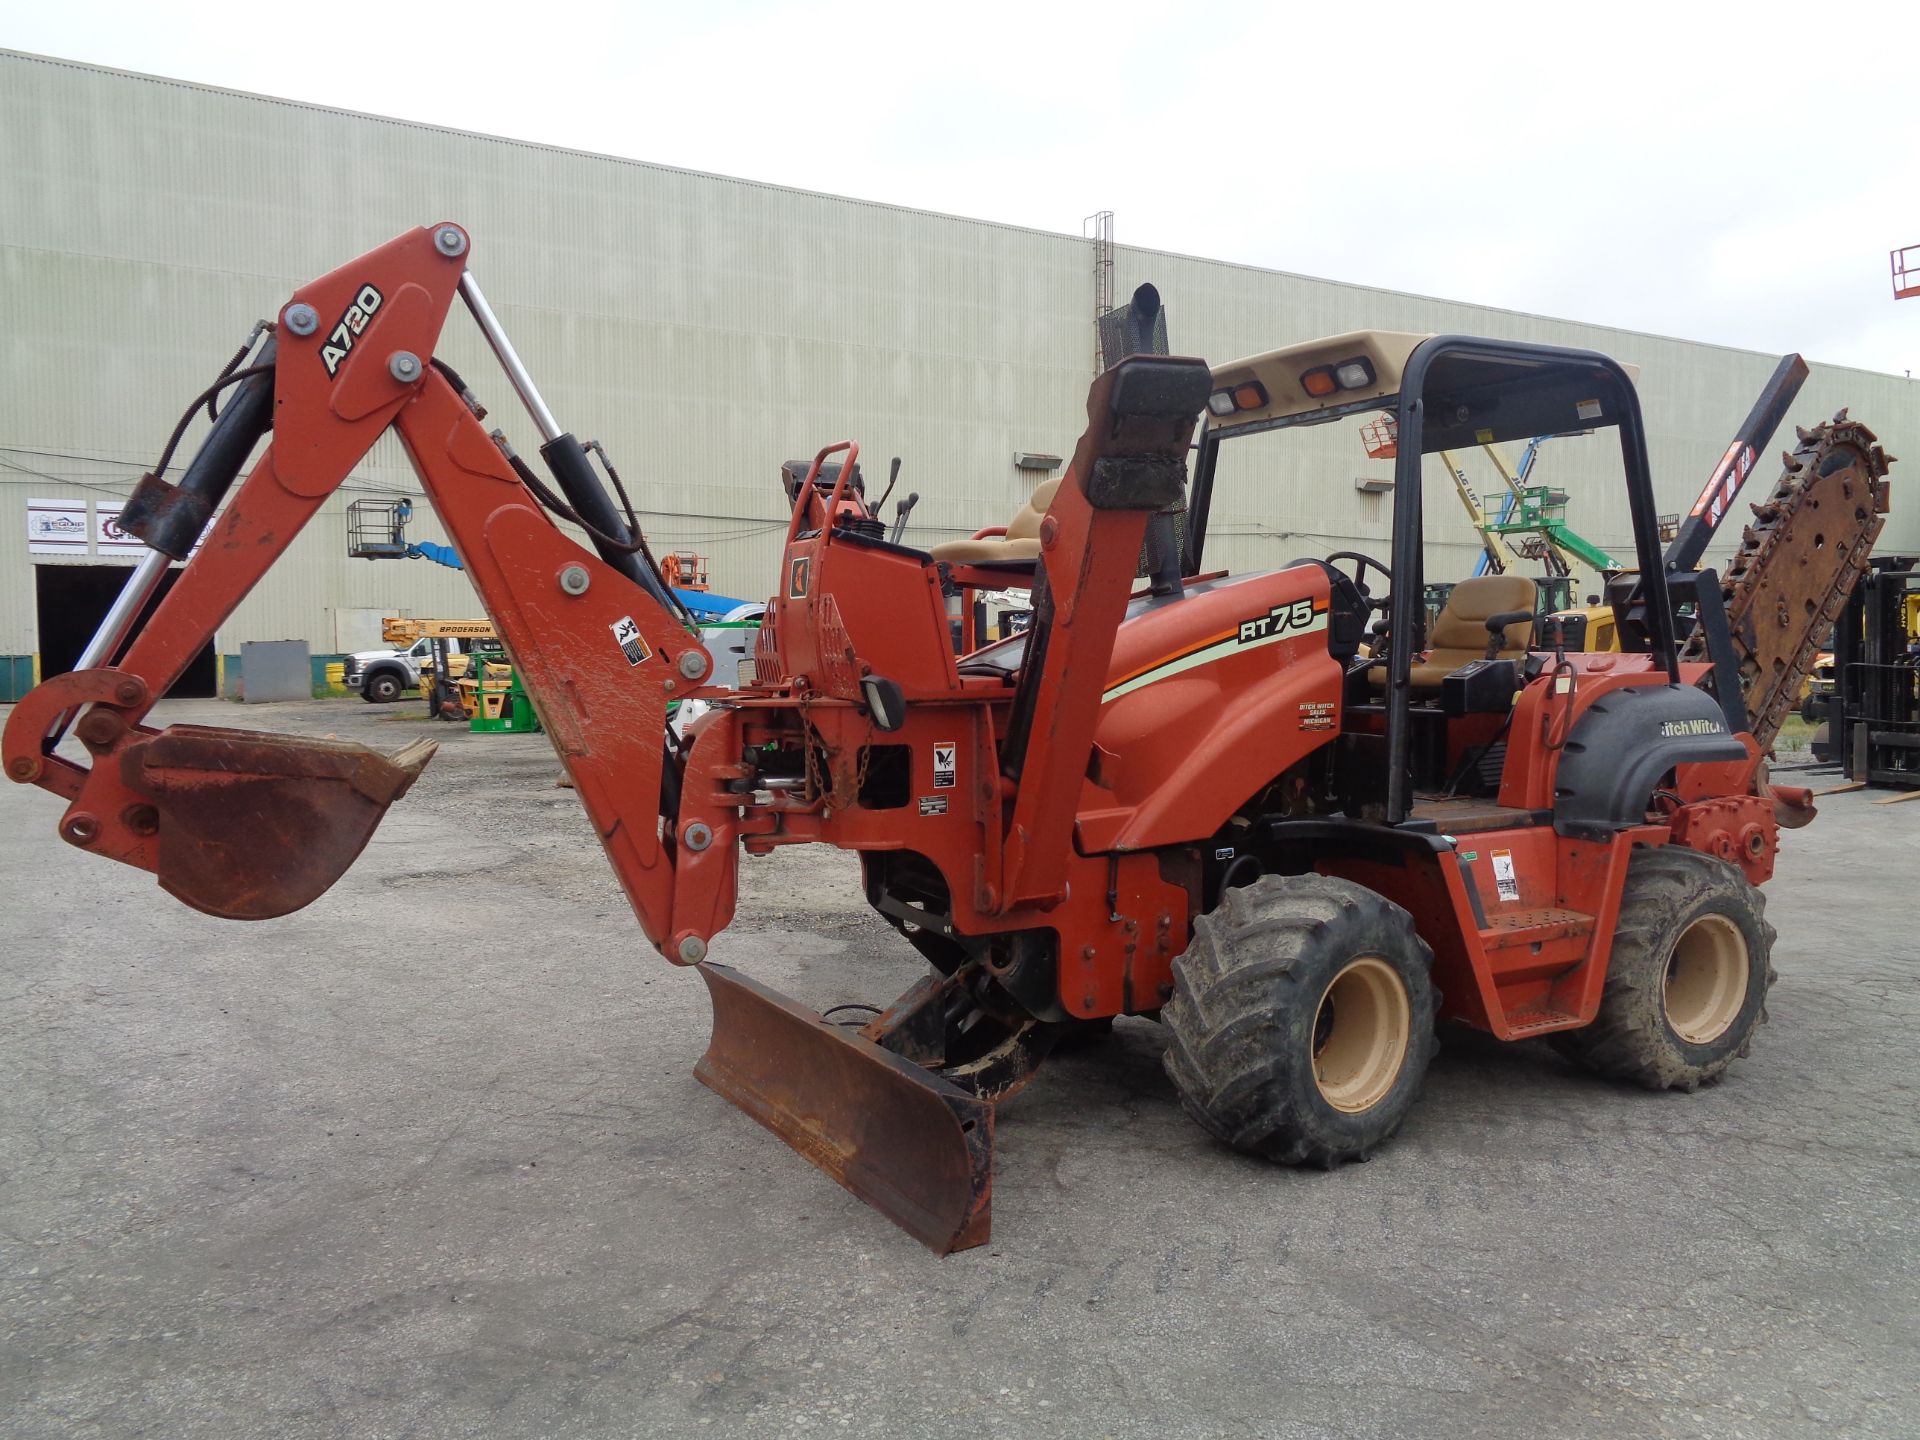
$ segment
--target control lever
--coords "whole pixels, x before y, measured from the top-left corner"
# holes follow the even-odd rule
[[[908,516],[921,498],[917,492],[909,492],[906,498],[897,505],[893,524],[889,537],[890,543],[899,543],[906,526]]]
[[[879,500],[872,508],[872,513],[875,517],[879,516],[897,481],[900,471],[902,462],[900,457],[896,456],[891,459],[888,483]]]
[[[1489,635],[1484,658],[1488,660],[1498,659],[1504,646],[1505,632],[1508,627],[1525,622],[1531,622],[1534,618],[1534,611],[1501,612],[1488,616],[1484,623]]]
[[[1556,615],[1548,618],[1547,644],[1555,651],[1556,663],[1564,663],[1566,656],[1566,626],[1565,617]]]

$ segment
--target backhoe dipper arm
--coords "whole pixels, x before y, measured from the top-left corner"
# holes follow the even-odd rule
[[[70,802],[59,831],[72,844],[156,873],[162,887],[203,912],[246,920],[283,915],[318,898],[358,855],[387,806],[407,789],[435,748],[421,741],[389,759],[355,744],[185,725],[157,733],[140,722],[382,433],[394,428],[517,666],[650,940],[663,944],[672,913],[674,873],[660,825],[667,700],[697,692],[711,665],[705,650],[640,583],[560,532],[432,357],[455,294],[478,289],[464,273],[470,242],[458,225],[416,230],[301,288],[281,313],[273,365],[272,441],[148,623],[113,664],[119,636],[104,637],[98,665],[47,680],[13,709],[2,748],[8,777],[45,788]],[[61,717],[87,707],[75,730],[93,759],[90,769],[53,752]],[[141,488],[154,512],[165,514],[173,488],[153,480]],[[532,389],[516,362],[508,371],[524,398]],[[726,897],[708,907],[724,925],[732,907]]]

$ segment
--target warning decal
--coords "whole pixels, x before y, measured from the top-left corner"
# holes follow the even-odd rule
[[[932,746],[933,766],[933,784],[936,789],[954,788],[956,784],[957,768],[956,760],[957,746],[952,742],[937,742]]]
[[[651,656],[652,652],[642,636],[634,619],[628,614],[609,627],[615,640],[631,665],[637,665]]]
[[[1491,857],[1498,897],[1503,902],[1518,902],[1520,894],[1515,867],[1510,850],[1493,850]]]

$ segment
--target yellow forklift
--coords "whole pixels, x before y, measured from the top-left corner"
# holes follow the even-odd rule
[[[539,719],[515,672],[492,622],[486,619],[420,619],[393,616],[383,620],[383,637],[393,645],[411,645],[425,639],[431,652],[420,664],[419,685],[431,718],[466,722],[475,733],[530,732],[541,730]]]

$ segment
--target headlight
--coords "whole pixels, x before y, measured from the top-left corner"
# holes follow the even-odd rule
[[[1217,417],[1224,417],[1239,411],[1247,411],[1263,408],[1268,404],[1269,396],[1263,384],[1257,380],[1248,380],[1237,384],[1230,388],[1214,391],[1209,395],[1208,410]]]
[[[1369,360],[1362,355],[1336,364],[1319,366],[1303,373],[1300,378],[1301,387],[1310,398],[1325,399],[1341,391],[1359,390],[1372,386],[1376,380],[1376,374]]]
[[[1372,384],[1376,376],[1369,361],[1363,357],[1357,357],[1341,363],[1335,367],[1335,378],[1342,389],[1359,389]]]

